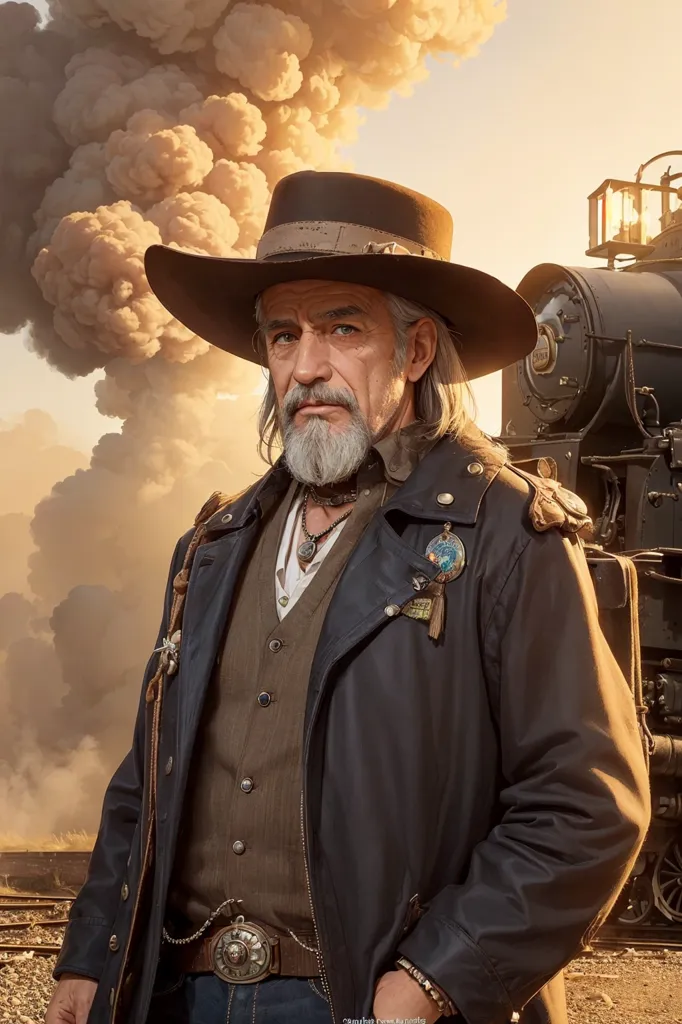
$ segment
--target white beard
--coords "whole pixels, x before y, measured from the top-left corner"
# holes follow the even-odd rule
[[[321,486],[346,480],[356,473],[371,448],[372,436],[364,420],[360,415],[354,416],[348,426],[341,430],[334,428],[320,416],[310,414],[302,427],[293,426],[284,434],[284,446],[287,464],[294,478],[305,484]]]
[[[316,384],[309,388],[297,384],[285,397],[279,414],[286,461],[291,473],[299,482],[314,486],[321,486],[346,480],[356,473],[372,446],[373,437],[353,394],[345,389],[331,388],[323,384]],[[320,416],[309,413],[303,426],[294,424],[294,414],[305,399],[341,405],[350,411],[350,422],[342,429],[332,426]]]

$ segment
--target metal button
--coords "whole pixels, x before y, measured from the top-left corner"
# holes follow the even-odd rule
[[[477,476],[483,474],[483,465],[479,462],[476,461],[471,463],[467,466],[467,470],[470,475]]]
[[[246,847],[243,841],[237,840],[232,845],[232,849],[235,854],[240,855],[245,852]]]
[[[385,609],[385,614],[390,617],[396,616],[400,611],[400,606],[393,604],[389,604]]]
[[[437,499],[438,504],[444,506],[448,506],[454,503],[454,496],[448,492],[445,492],[438,494]]]
[[[240,786],[241,790],[245,793],[251,792],[254,787],[254,782],[250,777],[246,777],[241,780]]]
[[[271,702],[271,694],[266,691],[260,692],[257,697],[257,700],[260,706],[264,707],[268,706]]]
[[[114,933],[109,940],[109,948],[112,952],[116,952],[119,948],[119,941],[117,936]]]
[[[428,577],[424,574],[419,573],[412,578],[413,589],[418,592],[422,591],[429,585],[430,581]]]
[[[279,603],[282,607],[286,607],[288,605],[289,601],[289,597],[285,595],[283,595],[283,596],[279,598]]]
[[[368,496],[371,494],[371,490],[368,488],[363,491],[364,496]]]
[[[123,883],[121,890],[121,897],[123,901],[127,901],[129,897],[129,888],[127,883]]]
[[[283,647],[283,643],[280,639],[274,638],[276,639],[271,640],[268,645],[271,652],[276,653],[280,651]]]
[[[172,771],[173,767],[173,757],[170,755],[165,765],[165,774],[170,775]]]
[[[230,523],[233,519],[233,515],[228,513],[223,516],[222,515],[221,521],[226,524]]]
[[[115,989],[111,987],[109,994],[109,1004],[113,1007],[115,999]]]

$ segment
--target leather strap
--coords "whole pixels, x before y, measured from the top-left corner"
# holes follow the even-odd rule
[[[265,931],[271,944],[272,952],[271,964],[268,973],[286,976],[311,977],[320,975],[319,963],[315,953],[304,948],[290,936],[278,936],[259,922],[255,922]],[[165,960],[183,974],[206,973],[214,973],[213,951],[220,937],[229,928],[213,926],[200,940],[183,946],[165,946],[163,956]],[[313,946],[315,941],[313,936],[301,936],[301,940],[308,946]]]
[[[393,255],[415,255],[443,261],[445,257],[414,241],[392,233],[352,223],[323,221],[299,221],[278,225],[265,232],[258,245],[257,260],[263,260],[274,255],[295,252],[308,252],[322,254],[350,255],[372,253],[387,253]]]

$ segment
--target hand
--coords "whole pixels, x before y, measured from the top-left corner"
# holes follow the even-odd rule
[[[87,1024],[87,1020],[98,985],[97,981],[77,975],[64,973],[60,978],[46,1012],[45,1024]]]
[[[375,991],[373,1007],[373,1014],[376,1021],[397,1022],[412,1018],[420,1018],[428,1024],[433,1024],[442,1017],[435,1002],[405,970],[399,969],[388,972],[378,979]]]

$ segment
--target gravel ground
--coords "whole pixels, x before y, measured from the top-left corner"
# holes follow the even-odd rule
[[[628,949],[616,952],[599,951],[576,960],[566,971],[566,988],[568,1000],[570,1024],[682,1024],[682,952],[662,951],[643,951]]]
[[[55,984],[51,976],[56,957],[36,956],[32,953],[0,952],[0,1023],[5,1024],[38,1024],[42,1021]],[[9,943],[59,946],[65,933],[62,927],[0,930],[0,943]],[[27,911],[0,911],[0,923],[35,921],[67,917],[70,903],[62,903],[53,908],[43,908]]]
[[[570,1024],[682,1024],[682,952],[645,952],[626,950],[611,953],[598,951],[575,960],[565,972]],[[51,974],[56,958],[0,952],[0,1023],[5,1024],[41,1024],[54,986]],[[0,930],[0,942],[59,945],[63,937],[63,928],[53,927],[28,931]],[[67,916],[63,905],[52,911],[0,912],[0,921],[25,921]]]

